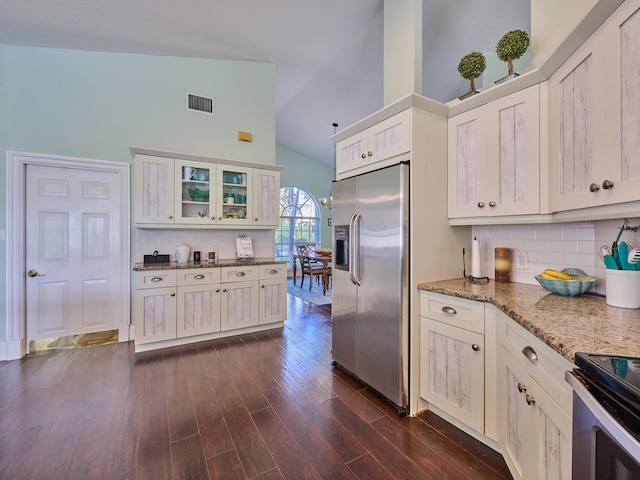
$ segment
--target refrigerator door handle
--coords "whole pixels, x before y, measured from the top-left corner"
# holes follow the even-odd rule
[[[361,280],[359,276],[360,268],[360,261],[359,254],[360,250],[359,227],[359,223],[361,216],[360,212],[355,212],[351,217],[349,223],[349,269],[349,276],[352,283],[358,286],[361,286]]]

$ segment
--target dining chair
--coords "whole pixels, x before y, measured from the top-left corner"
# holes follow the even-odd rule
[[[312,263],[309,254],[309,247],[304,244],[297,244],[296,247],[298,255],[298,258],[300,262],[302,275],[300,287],[302,288],[306,274],[310,277],[309,284],[309,292],[312,289],[314,276],[318,284],[323,272],[323,267],[318,265],[317,263]]]

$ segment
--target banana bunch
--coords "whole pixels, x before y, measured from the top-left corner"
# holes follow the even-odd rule
[[[547,269],[539,275],[540,277],[553,280],[559,280],[557,279],[566,280],[573,280],[575,279],[571,276],[563,272],[556,270],[551,269]]]

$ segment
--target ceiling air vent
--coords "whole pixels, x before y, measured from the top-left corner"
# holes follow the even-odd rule
[[[213,98],[209,98],[188,93],[187,96],[187,109],[213,115]]]

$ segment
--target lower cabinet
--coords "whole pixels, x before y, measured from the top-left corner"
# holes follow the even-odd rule
[[[420,334],[421,340],[420,373],[420,396],[434,406],[480,433],[484,433],[485,416],[484,303],[437,294],[421,292],[420,312],[421,317]]]
[[[188,343],[190,337],[197,340],[222,336],[225,332],[285,321],[287,312],[286,285],[286,264],[268,264],[260,265],[141,271],[135,272],[135,305],[136,345],[145,345],[145,349]]]
[[[564,380],[564,372],[571,369],[573,365],[507,317],[499,326],[498,379],[498,411],[504,413],[498,417],[499,444],[514,479],[571,479],[572,401],[571,388]]]
[[[565,372],[574,368],[573,364],[492,305],[437,293],[420,291],[420,397],[428,402],[430,409],[472,433],[477,431],[476,437],[501,452],[515,480],[571,480],[572,410],[572,389],[564,379]]]

